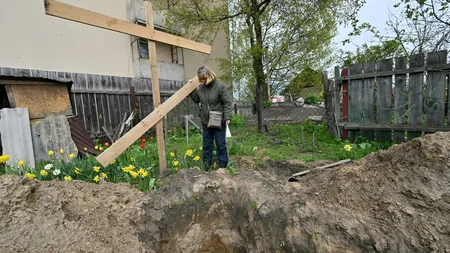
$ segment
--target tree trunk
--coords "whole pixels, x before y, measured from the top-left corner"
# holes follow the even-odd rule
[[[264,123],[262,115],[263,109],[264,94],[267,94],[268,89],[266,81],[264,72],[263,59],[263,46],[262,29],[260,17],[260,11],[256,0],[251,0],[251,8],[250,17],[253,22],[251,22],[248,18],[247,23],[251,30],[250,43],[252,52],[253,64],[253,69],[255,73],[257,86],[256,87],[257,103],[256,103],[258,115],[258,131],[261,132],[264,130]]]

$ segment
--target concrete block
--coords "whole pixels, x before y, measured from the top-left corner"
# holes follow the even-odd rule
[[[70,126],[66,116],[62,115],[56,115],[47,117],[39,123],[36,127],[36,135],[39,136],[40,141],[40,145],[43,151],[47,154],[49,150],[55,151],[54,158],[59,159],[63,159],[66,161],[70,161],[69,154],[72,153],[76,156],[78,153],[74,142],[71,137]],[[59,151],[63,148],[64,152],[62,155]]]

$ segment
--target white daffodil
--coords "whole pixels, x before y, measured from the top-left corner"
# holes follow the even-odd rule
[[[53,173],[56,177],[57,176],[61,173],[59,169],[57,169],[53,171]]]
[[[53,169],[53,165],[52,164],[48,164],[44,166],[44,169],[47,171],[51,169],[52,167]]]

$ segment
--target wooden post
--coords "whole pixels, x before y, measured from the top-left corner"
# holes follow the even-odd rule
[[[149,58],[151,71],[152,89],[152,93],[154,109],[155,110],[159,107],[161,103],[159,82],[159,78],[157,61],[156,46],[155,42],[149,40],[148,42]],[[164,139],[163,125],[163,121],[161,120],[156,123],[156,136],[158,147],[158,151],[160,171],[160,175],[163,175],[163,172],[166,168],[166,161]],[[153,12],[152,6],[149,1],[145,1],[145,4],[147,12],[147,28],[153,33],[154,29]]]

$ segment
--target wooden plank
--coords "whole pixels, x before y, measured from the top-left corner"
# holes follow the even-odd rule
[[[103,96],[104,109],[105,125],[105,129],[108,131],[112,131],[110,130],[114,129],[114,125],[112,123],[112,111],[114,111],[114,109],[111,105],[110,97],[109,93],[111,90],[111,80],[110,76],[106,76],[102,75],[101,77],[100,75],[101,82],[104,89],[105,94]]]
[[[87,93],[86,96],[88,101],[89,107],[87,108],[90,116],[91,134],[94,133],[100,133],[100,130],[98,118],[97,113],[98,115],[98,108],[95,96],[95,94],[91,93]],[[93,75],[87,74],[87,89],[90,90],[96,90],[95,83],[95,76]]]
[[[335,69],[335,87],[334,96],[335,110],[334,115],[335,113],[335,117],[336,125],[341,119],[341,106],[340,101],[341,96],[340,92],[341,86],[339,81],[337,81],[337,79],[340,75],[339,68],[339,66],[336,66]],[[338,126],[337,130],[338,134],[338,138],[341,138],[341,132]]]
[[[99,93],[95,93],[93,94],[96,107],[96,113],[98,128],[97,132],[98,134],[102,134],[103,132],[102,127],[105,127],[105,123],[104,110],[103,100],[104,94]],[[98,75],[92,75],[92,78],[94,86],[94,90],[99,90],[104,91],[104,87],[102,82],[101,81],[101,77]]]
[[[446,81],[446,73],[442,71],[429,71],[427,77],[427,99],[426,122],[426,126],[440,126],[444,125],[445,113],[445,103]],[[428,56],[427,65],[433,65],[446,63],[447,59],[447,50],[443,51],[429,53]]]
[[[120,105],[120,95],[113,95],[109,97],[111,102],[110,106],[112,106],[111,110],[112,124],[116,129],[119,125],[123,117],[122,112]],[[120,91],[121,88],[120,77],[114,76],[112,77],[111,78],[111,89],[116,91]]]
[[[207,54],[211,54],[211,46],[170,34],[155,30],[151,31],[145,27],[94,12],[71,5],[52,0],[44,0],[45,4],[45,11],[47,15],[53,16],[81,23],[109,30],[121,33],[132,35],[151,40],[180,47]]]
[[[375,78],[368,78],[363,80],[364,84],[363,91],[364,102],[363,109],[363,123],[375,123],[375,111],[374,96]],[[364,73],[371,73],[375,72],[375,68],[376,64],[375,62],[368,62],[364,64]],[[363,131],[363,135],[369,140],[375,140],[375,131]]]
[[[405,124],[406,110],[406,74],[395,75],[395,87],[394,92],[395,96],[394,105],[394,124]],[[406,69],[407,65],[407,57],[398,57],[396,59],[395,70],[401,70]],[[405,142],[405,131],[394,131],[394,143],[400,143]]]
[[[388,76],[386,77],[379,77],[377,80],[377,102],[376,100],[377,108],[377,124],[391,124],[392,90],[392,76]],[[393,63],[391,59],[385,59],[378,62],[377,70],[382,71],[392,70]],[[391,131],[377,131],[376,135],[378,141],[383,141],[392,142],[392,135]]]
[[[409,78],[408,97],[408,125],[422,125],[423,109],[422,110],[423,102],[423,73],[418,73],[410,74]],[[424,65],[424,54],[419,54],[410,56],[410,68],[420,67]],[[422,135],[422,132],[412,132],[408,131],[408,140],[411,140]]]
[[[85,113],[85,109],[83,105],[83,94],[78,93],[74,93],[75,97],[76,105],[76,115],[79,115],[83,120],[85,128],[87,129],[87,125]],[[84,74],[74,73],[72,73],[72,80],[74,84],[73,86],[76,88],[84,88],[86,85],[86,78]]]
[[[101,154],[96,158],[99,163],[106,167],[108,164],[123,152],[136,140],[152,127],[185,98],[200,85],[200,83],[197,77],[194,77],[164,103],[162,104],[146,117],[137,125],[130,130],[122,137],[117,141],[108,149]]]
[[[349,82],[349,107],[348,122],[354,122],[358,123],[362,122],[362,80],[353,80]],[[363,64],[361,63],[350,65],[349,70],[349,76],[354,75],[361,74],[363,69]],[[358,131],[350,131],[350,139],[353,141],[362,134]]]
[[[159,78],[157,61],[156,46],[155,42],[149,40],[148,43],[149,56],[151,72],[152,87],[153,97],[153,103],[155,110],[159,107],[161,103],[160,93]],[[167,166],[166,163],[165,148],[163,126],[163,121],[161,120],[156,123],[156,136],[158,148],[158,152],[160,171],[160,175],[162,175]],[[153,12],[152,5],[148,0],[145,3],[147,14],[147,27],[152,34],[154,31]]]
[[[345,129],[352,130],[391,130],[404,131],[423,132],[421,131],[427,132],[450,131],[450,126],[446,126],[430,127],[422,125],[406,125],[384,124],[364,124],[352,123],[343,122],[338,124]]]

